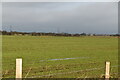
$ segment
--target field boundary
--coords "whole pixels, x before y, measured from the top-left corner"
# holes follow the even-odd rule
[[[110,66],[110,62],[107,61],[105,64],[105,67],[95,68],[88,69],[75,71],[67,72],[59,73],[55,73],[47,75],[35,76],[31,77],[33,78],[37,78],[40,77],[38,78],[43,77],[47,77],[60,74],[67,74],[79,72],[87,71],[98,70],[106,68],[105,69],[105,79],[108,80],[109,80],[110,76]],[[22,59],[16,59],[16,78],[22,78]],[[32,68],[31,66],[30,68],[25,77],[26,78],[30,78],[26,76],[30,75],[29,74]],[[120,65],[116,66],[118,65],[114,66],[111,66],[112,67],[117,67]],[[35,63],[31,64],[34,65],[34,64]]]
[[[58,73],[46,75],[37,76],[33,76],[32,78],[37,78],[40,77],[38,78],[43,77],[47,77],[55,75],[64,74],[77,73],[77,72],[90,71],[103,69],[106,67],[100,67],[98,68],[93,68],[82,70],[73,71],[69,72]],[[116,66],[110,66],[113,67],[118,67],[118,65],[114,65]],[[118,73],[113,73],[116,74]],[[27,77],[30,78],[31,78],[31,77]],[[120,66],[120,65],[119,64],[119,66]]]

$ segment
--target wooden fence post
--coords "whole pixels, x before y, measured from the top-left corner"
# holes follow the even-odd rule
[[[22,59],[16,59],[16,79],[20,79],[18,80],[22,79]]]
[[[109,80],[110,76],[110,62],[106,62],[106,66],[105,73],[105,80]]]

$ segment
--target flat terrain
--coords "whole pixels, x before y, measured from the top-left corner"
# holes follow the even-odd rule
[[[118,38],[112,37],[97,37],[99,36],[93,37],[95,36],[87,37],[89,36],[83,37],[85,36],[79,37],[65,37],[45,36],[3,36],[3,58],[2,56],[3,62],[3,77],[8,77],[10,78],[15,77],[15,62],[16,58],[22,58],[23,60],[23,77],[32,78],[30,77],[37,78],[50,78],[48,77],[55,78],[100,78],[104,75],[105,65],[105,61],[110,61],[111,63],[111,77],[117,77],[117,69],[118,63],[117,65],[118,59]]]

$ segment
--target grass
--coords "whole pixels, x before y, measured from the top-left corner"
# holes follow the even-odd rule
[[[118,72],[118,67],[113,67],[118,65],[118,38],[112,37],[97,37],[99,36],[93,37],[87,37],[89,36],[83,37],[65,37],[45,36],[3,36],[3,46],[2,44],[3,52],[3,58],[2,56],[3,62],[3,77],[10,78],[15,77],[15,59],[18,58],[22,58],[23,60],[23,76],[24,78],[30,69],[32,69],[31,70],[27,77],[34,77],[39,78],[37,77],[48,78],[86,78],[98,78],[103,77],[100,75],[104,75],[104,71],[105,61],[110,61],[111,63],[111,73],[112,77],[117,77],[117,74],[114,74]],[[59,60],[50,60],[53,59],[63,59],[66,58],[75,58],[77,59]],[[94,69],[97,68],[99,69]]]

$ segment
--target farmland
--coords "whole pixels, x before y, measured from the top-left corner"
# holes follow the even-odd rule
[[[3,69],[3,77],[8,78],[14,78],[15,76],[15,62],[16,58],[22,58],[23,60],[23,77],[30,78],[101,78],[104,74],[105,61],[110,61],[111,63],[111,77],[117,77],[118,67],[118,38],[105,36],[107,37],[101,36],[88,36],[72,37],[68,37],[50,36],[3,36],[2,48],[3,50],[2,55],[3,55],[2,59]]]

